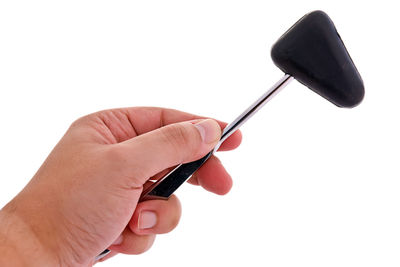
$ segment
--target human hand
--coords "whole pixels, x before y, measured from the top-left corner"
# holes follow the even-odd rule
[[[61,265],[72,266],[88,266],[94,264],[94,258],[108,246],[112,252],[108,257],[117,253],[138,254],[150,248],[157,234],[167,233],[177,226],[181,213],[180,204],[176,196],[172,196],[169,200],[151,200],[138,203],[142,190],[151,185],[153,180],[160,178],[176,165],[196,160],[210,152],[220,139],[221,129],[227,124],[174,110],[157,108],[142,108],[138,107],[103,111],[86,116],[74,122],[29,183],[15,198],[0,211],[0,249],[11,255],[18,255],[20,264],[47,266]],[[212,156],[188,181],[217,194],[225,194],[231,189],[232,180],[216,157]],[[223,143],[219,150],[232,150],[240,144],[242,134],[238,131]]]

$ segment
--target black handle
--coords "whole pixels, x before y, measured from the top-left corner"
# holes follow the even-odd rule
[[[164,177],[158,182],[145,191],[143,193],[141,197],[140,201],[143,201],[151,199],[167,199],[174,193],[176,189],[191,177],[193,173],[197,171],[208,159],[213,153],[213,150],[206,155],[202,158],[198,160],[180,165]]]

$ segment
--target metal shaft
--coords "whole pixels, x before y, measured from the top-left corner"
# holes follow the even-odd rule
[[[293,77],[286,73],[284,76],[266,92],[250,106],[231,123],[224,128],[221,138],[214,150],[215,153],[222,143],[250,118],[258,111],[270,100],[278,93],[288,84],[292,81]]]

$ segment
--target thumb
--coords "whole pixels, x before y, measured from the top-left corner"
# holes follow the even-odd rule
[[[148,178],[168,168],[179,164],[193,161],[198,159],[210,152],[217,144],[221,136],[221,129],[218,123],[211,119],[205,119],[194,124],[190,122],[182,122],[168,125],[126,141],[121,143],[128,151],[130,168],[134,168],[131,173],[136,173],[135,178],[138,183],[142,184],[146,182]]]

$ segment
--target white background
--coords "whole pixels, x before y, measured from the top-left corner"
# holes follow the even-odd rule
[[[129,106],[164,106],[231,121],[283,75],[270,59],[270,47],[288,28],[307,12],[317,9],[323,10],[331,16],[364,80],[366,91],[364,102],[355,109],[339,109],[295,81],[242,128],[244,139],[238,151],[219,155],[234,178],[234,189],[225,197],[216,196],[187,184],[177,192],[183,203],[183,215],[179,226],[174,232],[159,237],[151,251],[139,256],[119,255],[101,266],[400,266],[400,145],[399,114],[400,88],[397,80],[399,57],[399,14],[394,1],[201,1],[15,1],[2,0],[0,6],[0,205],[4,205],[24,187],[73,120],[81,116],[102,109]]]

